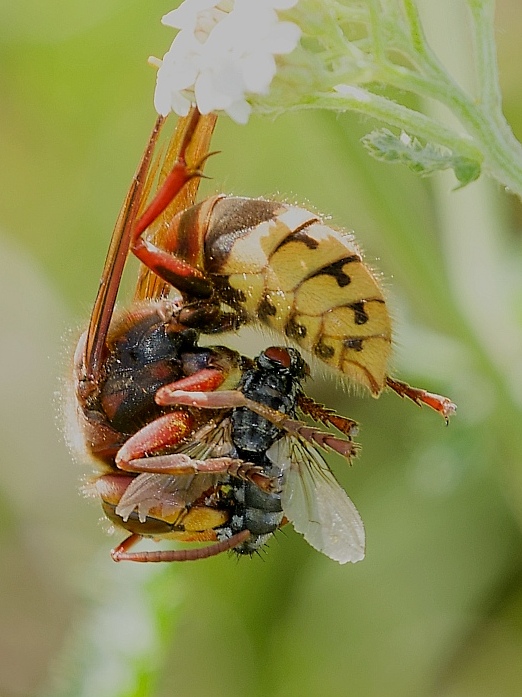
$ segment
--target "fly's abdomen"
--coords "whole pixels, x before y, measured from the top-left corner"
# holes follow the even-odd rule
[[[235,549],[239,554],[251,554],[264,545],[272,534],[280,527],[283,517],[280,488],[276,486],[275,491],[270,492],[264,491],[254,483],[246,481],[240,484],[235,491],[237,507],[231,521],[231,529],[233,533],[247,528],[252,536]],[[266,456],[266,452],[282,434],[281,430],[263,418],[247,409],[235,409],[232,418],[232,437],[237,455],[241,459],[262,468],[263,472],[275,482],[282,481],[282,470],[271,463]]]
[[[231,532],[235,533],[245,529],[249,530],[252,536],[234,549],[238,554],[252,554],[263,546],[274,532],[282,525],[283,515],[280,491],[266,492],[251,482],[244,482],[235,491],[237,506],[230,523]],[[281,469],[268,465],[265,470],[266,474],[274,478],[274,481],[281,480]],[[258,463],[262,462],[263,456],[257,458]],[[264,461],[269,465],[268,461],[265,456]]]
[[[246,408],[236,408],[232,415],[232,439],[238,457],[261,468],[264,474],[271,478],[275,485],[273,491],[265,491],[251,482],[243,482],[235,491],[237,509],[231,520],[231,529],[233,533],[248,529],[252,535],[235,550],[241,554],[251,554],[261,547],[282,524],[283,514],[281,499],[281,488],[283,477],[282,465],[275,463],[267,457],[267,452],[278,439],[284,436],[283,432],[264,418]],[[298,351],[294,349],[271,347],[258,356],[255,367],[244,372],[241,385],[242,392],[250,399],[284,413],[294,416],[301,383],[308,370]]]

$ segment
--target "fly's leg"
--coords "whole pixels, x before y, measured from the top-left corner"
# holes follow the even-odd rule
[[[424,389],[412,387],[404,382],[387,377],[386,382],[387,386],[403,398],[407,397],[419,406],[425,404],[441,414],[445,420],[447,425],[449,422],[449,417],[455,414],[457,406],[448,398],[437,394],[428,392]]]
[[[334,426],[341,432],[350,437],[355,437],[358,433],[358,424],[353,420],[342,416],[338,414],[333,410],[317,402],[313,399],[303,394],[299,394],[297,402],[299,409],[305,414],[314,420],[322,423],[326,425],[330,424]]]
[[[299,421],[292,419],[285,414],[248,398],[238,390],[210,392],[187,392],[173,389],[168,385],[161,388],[156,394],[156,402],[161,405],[185,405],[199,408],[222,409],[245,407],[269,421],[281,429],[303,438],[324,448],[330,448],[348,459],[356,454],[357,446],[352,441],[339,438]]]

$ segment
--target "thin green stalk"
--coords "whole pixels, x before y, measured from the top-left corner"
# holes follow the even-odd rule
[[[413,0],[403,0],[404,10],[409,23],[410,31],[410,36],[414,50],[419,55],[425,60],[428,61],[432,55],[427,42],[417,8]]]
[[[450,150],[474,161],[481,160],[481,152],[473,143],[470,137],[456,133],[452,130],[443,126],[438,122],[421,113],[366,90],[354,88],[341,93],[318,95],[310,98],[295,108],[321,108],[338,111],[354,111],[380,120],[399,128],[404,128],[418,137],[425,140],[438,142]]]
[[[456,173],[461,185],[473,181],[480,167],[522,198],[522,146],[515,138],[502,112],[494,36],[494,0],[468,0],[469,14],[469,28],[475,44],[474,69],[480,93],[475,97],[464,90],[440,61],[427,40],[416,0],[371,0],[364,6],[325,0],[319,7],[311,0],[303,0],[289,16],[301,26],[304,40],[307,35],[307,16],[314,15],[309,35],[318,40],[309,69],[314,71],[313,85],[324,85],[311,94],[300,89],[284,104],[256,102],[257,109],[274,113],[300,108],[324,108],[330,110],[351,110],[372,117],[425,141],[426,145],[442,146],[451,150],[457,163],[460,156],[475,162],[475,174],[467,179]],[[463,129],[461,133],[419,112],[375,93],[374,85],[392,87],[443,104],[456,118]],[[306,51],[299,56],[295,78],[302,81],[306,60]],[[286,93],[292,95],[292,68],[287,66],[284,76]],[[325,15],[325,35],[321,37],[320,11]],[[392,144],[384,159],[394,160],[394,149]],[[330,22],[334,16],[341,23],[332,30]],[[316,73],[320,65],[327,66],[322,77]],[[346,91],[335,91],[339,84],[345,83]],[[353,42],[350,35],[355,26],[357,39]],[[449,165],[442,157],[440,164],[441,170]],[[430,164],[424,174],[438,169]],[[332,36],[336,50],[332,54]],[[346,55],[342,59],[342,44]]]
[[[495,48],[494,29],[494,23],[495,15],[493,2],[481,3],[469,2],[470,8],[473,20],[473,31],[474,47],[479,90],[479,100],[482,107],[487,113],[493,116],[498,115],[501,111],[502,100],[498,78],[498,68]]]
[[[411,90],[421,96],[437,100],[449,107],[469,134],[469,142],[473,139],[475,146],[475,157],[479,162],[483,158],[477,154],[482,152],[485,169],[513,192],[522,197],[522,145],[515,137],[501,112],[494,115],[479,111],[474,103],[459,90],[455,90],[453,85],[448,82],[444,85],[438,85],[401,67],[393,66],[383,73],[390,85],[398,88]],[[464,153],[460,148],[455,150],[450,144],[448,137],[448,131],[439,121],[435,127],[430,127],[431,135],[423,134],[419,128],[419,119],[411,117],[418,112],[404,113],[402,124],[398,124],[392,120],[392,115],[399,115],[396,109],[385,109],[383,105],[372,100],[372,108],[367,110],[368,115],[373,115],[391,125],[399,125],[411,133],[446,146],[457,152]],[[348,108],[360,111],[352,106]]]

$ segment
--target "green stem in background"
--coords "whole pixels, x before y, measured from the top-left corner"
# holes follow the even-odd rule
[[[306,104],[300,104],[298,108],[320,108],[337,111],[354,111],[385,122],[390,125],[407,130],[420,138],[430,141],[435,140],[453,152],[459,153],[463,157],[480,161],[482,157],[480,149],[475,145],[470,137],[462,135],[417,111],[397,103],[389,99],[357,87],[352,88],[347,86],[345,90],[340,88],[338,94],[328,95],[320,95],[309,98]]]
[[[513,314],[513,296],[517,291],[518,282],[509,272],[511,259],[501,232],[504,225],[503,200],[490,181],[484,180],[456,195],[448,197],[444,183],[436,180],[432,189],[436,202],[445,255],[445,265],[449,284],[464,330],[469,334],[465,341],[472,351],[478,380],[485,378],[492,391],[489,397],[487,388],[482,395],[477,387],[477,400],[487,404],[490,398],[496,402],[489,405],[492,413],[487,426],[493,429],[501,454],[499,461],[507,484],[506,489],[513,501],[512,509],[520,522],[522,494],[521,447],[517,423],[520,423],[522,375],[520,360],[522,331]],[[520,144],[516,142],[502,114],[495,55],[493,49],[493,2],[470,2],[476,29],[482,33],[475,43],[482,48],[482,53],[475,52],[475,63],[460,42],[446,41],[443,51],[447,62],[460,68],[466,82],[473,81],[475,70],[479,76],[481,107],[488,113],[486,118],[478,108],[470,115],[481,118],[476,130],[482,129],[481,138],[492,137],[491,147],[486,157],[491,167],[491,152],[495,159],[506,158],[501,168],[505,177],[510,167],[521,168]],[[432,118],[437,119],[441,108],[432,103],[426,107]],[[444,17],[445,22],[458,22],[458,12]]]
[[[258,110],[276,112],[309,107],[342,111],[351,110],[374,118],[421,140],[430,152],[419,155],[419,143],[411,143],[410,156],[415,170],[425,175],[452,166],[462,186],[473,181],[482,169],[522,198],[522,145],[516,140],[502,112],[494,36],[494,0],[467,0],[469,22],[467,27],[474,44],[474,71],[478,94],[467,93],[439,60],[427,40],[416,0],[370,0],[365,7],[351,6],[350,2],[324,1],[320,10],[312,0],[302,0],[289,15],[303,30],[302,50],[293,68],[290,59],[281,78],[287,81],[302,79],[307,57],[312,85],[324,85],[311,94],[297,89],[285,104],[259,100]],[[380,94],[383,86],[399,89],[399,101],[403,91],[444,105],[460,124],[456,129],[454,124],[447,125]],[[372,154],[380,159],[407,163],[408,149],[388,132],[386,138],[370,135],[365,140]],[[335,33],[336,45],[345,44],[345,59],[333,60],[328,39],[320,36],[318,15],[322,12],[331,21],[332,15],[338,18],[339,26]],[[327,66],[321,75],[316,74],[321,63]],[[315,51],[308,46],[311,37]],[[314,16],[307,24],[307,16]]]
[[[474,41],[474,47],[479,93],[479,102],[487,112],[493,115],[501,115],[502,100],[499,83],[497,78],[498,70],[495,47],[494,30],[494,2],[475,2],[470,0],[469,4],[473,19]]]
[[[514,137],[502,113],[494,37],[494,5],[492,1],[470,3],[475,51],[477,80],[480,92],[478,100],[471,99],[444,69],[427,44],[414,0],[405,0],[404,5],[410,28],[411,48],[408,54],[414,63],[419,66],[420,77],[399,66],[388,64],[385,72],[391,85],[404,89],[409,89],[425,98],[431,98],[444,104],[453,112],[483,155],[485,169],[507,187],[522,196],[522,146]],[[444,140],[435,136],[433,140],[441,144],[447,144]],[[411,123],[406,122],[402,127],[408,132]],[[412,119],[411,129],[416,135],[415,124]],[[446,135],[441,125],[441,137]]]

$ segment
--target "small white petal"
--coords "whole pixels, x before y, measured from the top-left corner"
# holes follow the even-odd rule
[[[289,9],[293,7],[297,4],[298,0],[270,0],[270,3],[273,8],[277,10],[284,10]]]
[[[236,0],[236,4],[233,12],[228,17],[234,18],[236,22],[242,24],[247,31],[249,30],[260,35],[266,31],[266,29],[276,24],[279,20],[276,12],[270,7],[269,3],[261,2],[258,0]]]
[[[193,94],[201,113],[224,109],[235,121],[243,123],[247,121],[252,109],[246,98],[247,93],[266,94],[275,75],[277,68],[274,56],[291,52],[299,42],[301,31],[293,22],[280,22],[276,11],[292,8],[299,0],[201,0],[185,0],[178,8],[163,17],[164,24],[181,29],[165,57],[159,70],[154,104],[161,113],[173,108],[177,113],[187,111]]]
[[[208,37],[216,25],[223,17],[223,13],[219,13],[215,10],[199,14],[194,33],[197,39],[202,43],[207,40]]]
[[[247,91],[259,94],[265,94],[268,90],[271,82],[276,72],[276,64],[272,54],[263,54],[257,53],[246,56],[241,62],[241,68],[243,77]]]
[[[199,75],[196,81],[194,89],[196,101],[198,108],[202,114],[206,114],[212,111],[225,109],[231,102],[230,98],[223,93],[216,84],[215,76],[208,71]]]
[[[252,107],[245,100],[241,100],[232,103],[225,111],[232,119],[238,123],[243,125],[247,123],[252,110]]]
[[[195,105],[193,101],[184,96],[180,93],[174,93],[172,96],[172,105],[174,112],[181,116],[185,116],[189,113],[189,109],[194,105]]]
[[[171,106],[170,93],[164,90],[156,89],[154,95],[154,106],[158,114],[165,116],[169,114],[171,110]]]
[[[218,3],[214,0],[185,0],[179,7],[163,16],[161,22],[165,25],[180,29],[185,29],[188,31],[194,31],[199,13],[214,7]]]
[[[274,54],[285,54],[289,53],[295,49],[299,41],[302,31],[294,22],[280,22],[271,29],[272,30],[265,43],[266,49]]]
[[[157,112],[163,116],[167,116],[172,111],[173,111],[180,116],[186,116],[192,103],[178,91],[171,91],[157,88],[154,95],[154,105]]]
[[[196,78],[200,68],[200,45],[191,34],[181,31],[176,37],[171,47],[164,57],[160,68],[158,72],[158,83],[165,84],[168,88],[176,90],[188,88],[192,86]]]
[[[162,65],[158,71],[157,80],[158,84],[169,90],[178,90],[191,88],[199,72],[198,67],[191,62],[186,60],[169,63],[169,61],[164,59]]]
[[[191,100],[184,96],[179,92],[173,92],[171,96],[171,107],[173,112],[180,116],[187,116],[191,107],[193,104]]]

